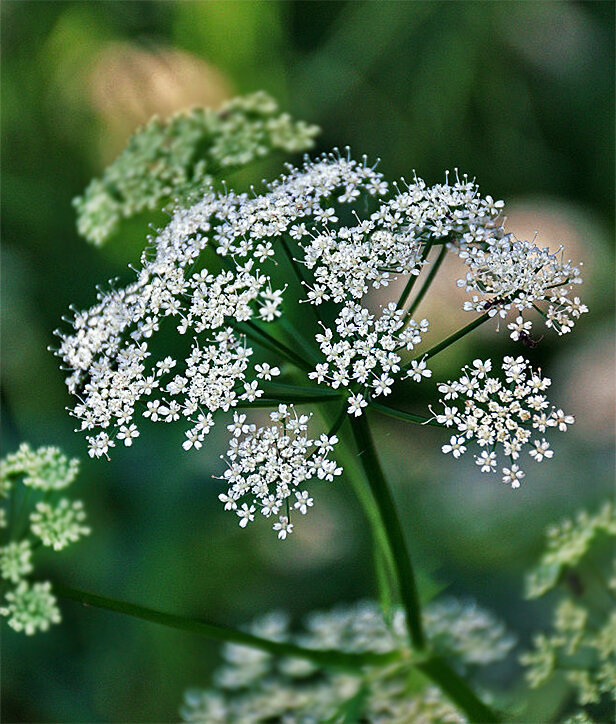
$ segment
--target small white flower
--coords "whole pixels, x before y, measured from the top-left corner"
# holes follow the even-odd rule
[[[558,427],[559,431],[566,431],[568,426],[574,424],[575,420],[574,416],[565,414],[561,408],[552,413],[552,418],[554,422]]]
[[[288,517],[284,516],[280,516],[279,521],[273,525],[273,530],[278,532],[278,539],[285,540],[288,535],[292,533],[294,524],[290,523]]]
[[[535,447],[528,452],[534,458],[536,462],[541,462],[544,458],[549,459],[553,457],[553,450],[551,450],[548,442],[544,438],[540,441],[536,440],[533,443]]]
[[[423,359],[419,362],[413,360],[411,363],[411,368],[407,371],[407,376],[416,382],[421,382],[422,378],[428,378],[432,376],[432,371],[427,368],[427,363]]]
[[[372,385],[375,391],[375,395],[382,395],[386,396],[391,394],[391,386],[395,381],[385,373],[375,380],[373,380]]]
[[[512,488],[516,488],[520,487],[521,480],[525,477],[525,473],[514,463],[511,468],[503,468],[503,477],[502,479],[505,484],[510,484]]]
[[[297,499],[293,506],[296,510],[297,508],[301,514],[306,514],[308,507],[313,507],[313,499],[309,495],[308,491],[296,491],[295,495]]]
[[[495,471],[496,467],[496,456],[494,452],[488,452],[484,450],[479,454],[481,455],[475,457],[475,461],[477,465],[481,467],[481,472],[488,473]]]
[[[237,505],[233,498],[226,494],[222,493],[218,495],[218,499],[224,504],[224,510],[237,510]]]
[[[254,381],[249,383],[244,383],[244,393],[240,395],[240,399],[245,400],[252,402],[263,395],[263,391],[258,388],[258,381]]]
[[[455,435],[450,437],[449,444],[442,445],[442,452],[446,454],[451,452],[454,458],[458,458],[466,451],[466,447],[464,445],[465,439],[463,436],[457,437]]]
[[[185,432],[185,436],[188,438],[182,444],[183,449],[187,451],[193,447],[197,450],[202,447],[202,437],[196,430],[190,430]]]
[[[255,365],[255,369],[258,379],[262,379],[266,381],[271,381],[272,377],[279,376],[280,374],[280,369],[277,367],[273,367],[266,363]]]
[[[248,522],[252,522],[254,519],[255,506],[253,505],[249,506],[244,503],[239,510],[236,510],[236,513],[240,519],[239,526],[243,528],[247,526]]]
[[[140,434],[135,424],[131,424],[129,427],[125,425],[121,427],[119,432],[117,436],[118,440],[123,440],[125,446],[129,447],[132,445],[133,439],[136,439]]]
[[[348,399],[349,406],[347,412],[357,417],[362,414],[362,408],[366,407],[368,403],[360,393],[356,393],[358,394],[351,395]]]

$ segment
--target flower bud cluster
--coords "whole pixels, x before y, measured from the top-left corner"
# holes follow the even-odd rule
[[[246,422],[246,415],[234,412],[233,423],[226,427],[232,435],[226,457],[228,468],[222,477],[229,486],[227,492],[219,495],[219,499],[223,502],[226,510],[233,510],[239,518],[239,527],[244,527],[255,519],[255,513],[260,512],[265,518],[278,517],[272,528],[278,533],[278,538],[284,540],[293,530],[291,519],[292,509],[304,515],[314,503],[306,487],[313,479],[331,481],[342,473],[342,469],[329,455],[338,441],[336,436],[329,437],[323,433],[317,440],[306,437],[310,415],[298,415],[294,407],[281,404],[270,415],[273,425],[261,427]]]
[[[45,630],[62,619],[49,581],[32,583],[28,577],[33,571],[32,557],[39,544],[58,551],[90,533],[90,528],[84,525],[85,517],[82,501],[71,501],[65,497],[57,499],[57,492],[71,484],[78,473],[79,463],[77,459],[70,460],[55,447],[45,447],[34,450],[26,443],[22,443],[17,452],[9,455],[0,462],[0,500],[8,505],[1,507],[0,530],[7,542],[0,546],[0,576],[3,580],[4,601],[0,608],[0,616],[8,617],[8,625],[16,631],[29,635]],[[7,516],[7,508],[14,512],[12,516]],[[44,497],[36,502],[36,495]],[[34,508],[27,515],[29,507]]]
[[[556,585],[565,570],[575,567],[602,536],[616,538],[616,508],[612,502],[606,502],[598,512],[592,515],[585,511],[579,512],[574,519],[567,519],[557,524],[551,525],[546,531],[546,547],[539,562],[526,577],[526,597],[532,599],[542,596]]]
[[[309,662],[298,659],[277,660],[269,654],[242,646],[227,644],[223,650],[225,665],[214,674],[215,690],[187,690],[181,712],[183,721],[196,723],[249,721],[254,722],[284,721],[293,724],[333,720],[345,704],[364,691],[353,720],[397,724],[408,722],[448,722],[462,724],[468,720],[434,687],[429,685],[409,693],[408,683],[409,669],[404,659],[408,640],[405,618],[402,610],[395,610],[391,627],[387,625],[377,603],[361,602],[350,606],[339,606],[329,611],[315,611],[306,618],[304,631],[295,635],[290,631],[288,618],[283,612],[271,613],[253,622],[248,630],[255,635],[277,641],[291,641],[307,648],[344,651],[351,653],[386,653],[399,651],[403,654],[400,663],[378,668],[367,668],[356,675],[320,668]],[[481,660],[492,662],[504,658],[513,646],[513,640],[493,616],[472,603],[463,603],[451,600],[429,604],[426,609],[426,627],[439,652],[455,658],[460,665],[478,662],[476,651],[479,646]]]
[[[547,327],[555,329],[559,335],[569,332],[581,314],[589,310],[578,298],[569,296],[576,285],[582,284],[581,271],[569,261],[565,262],[562,257],[563,247],[553,254],[546,248],[541,249],[533,242],[517,240],[511,234],[501,239],[493,239],[482,247],[463,245],[459,252],[469,269],[464,279],[458,279],[458,286],[473,294],[472,300],[465,303],[463,308],[467,311],[487,311],[492,316],[498,314],[504,318],[512,308],[518,311],[517,319],[508,325],[511,338],[528,342],[533,321],[525,319],[524,314],[533,308],[538,309],[545,317]]]
[[[223,171],[248,164],[278,149],[293,153],[311,148],[319,127],[293,120],[287,113],[280,113],[276,101],[264,92],[257,93],[233,99],[217,111],[199,108],[176,114],[165,122],[156,116],[132,136],[126,149],[106,170],[102,178],[93,180],[83,195],[74,201],[78,216],[78,232],[94,245],[102,245],[116,232],[122,220],[147,210],[157,209],[161,204],[172,201],[177,205],[191,203],[208,190]]]
[[[616,575],[611,575],[605,563],[613,564],[613,556],[606,558],[600,554],[602,542],[613,554],[613,545],[616,534],[616,516],[613,503],[609,501],[594,516],[582,510],[574,520],[567,520],[547,530],[547,548],[538,566],[527,579],[527,597],[534,598],[541,596],[561,581],[561,597],[554,610],[551,630],[537,634],[533,640],[533,648],[519,658],[526,669],[526,676],[531,688],[538,688],[554,678],[564,679],[574,694],[577,705],[591,709],[578,711],[568,722],[588,722],[608,720],[616,703],[616,610],[603,604],[616,598]],[[570,569],[570,578],[561,575],[565,568]],[[594,556],[592,561],[581,561],[587,555]]]
[[[542,377],[540,371],[533,371],[526,359],[520,358],[504,357],[502,364],[504,381],[488,375],[492,370],[492,360],[475,360],[472,366],[463,367],[464,374],[457,380],[439,384],[438,388],[443,397],[440,401],[444,407],[443,413],[434,414],[437,422],[456,429],[457,433],[451,436],[449,443],[442,446],[442,452],[458,458],[465,453],[469,442],[473,441],[483,450],[474,458],[483,473],[495,472],[497,467],[497,449],[510,459],[511,468],[502,467],[502,481],[516,489],[526,475],[517,463],[524,448],[530,446],[529,455],[537,462],[553,458],[553,451],[544,437],[532,437],[538,433],[543,435],[549,427],[565,431],[574,421],[573,417],[550,405],[544,392],[551,384],[551,379]]]

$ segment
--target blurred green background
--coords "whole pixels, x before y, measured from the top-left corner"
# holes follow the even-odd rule
[[[41,2],[4,0],[2,7],[2,333],[2,454],[15,450],[20,441],[58,445],[84,461],[74,494],[84,498],[95,534],[49,563],[49,572],[71,586],[233,626],[273,607],[285,607],[298,617],[309,610],[376,594],[363,515],[344,481],[315,492],[316,508],[282,545],[264,525],[242,531],[218,503],[211,478],[224,444],[220,430],[199,455],[184,455],[178,447],[182,432],[152,429],[129,450],[117,450],[111,462],[90,460],[65,408],[70,402],[49,345],[69,305],[90,306],[97,285],[112,277],[127,278],[126,264],[137,261],[148,226],[133,225],[101,251],[90,247],[76,235],[71,199],[122,149],[128,135],[154,112],[163,115],[197,104],[217,105],[237,93],[265,88],[293,115],[323,126],[317,151],[350,144],[355,154],[382,158],[380,169],[391,179],[416,172],[431,183],[442,180],[445,169],[457,167],[478,179],[483,193],[507,200],[508,229],[529,238],[538,230],[541,245],[565,245],[567,257],[585,262],[584,299],[591,309],[570,337],[549,335],[528,355],[553,378],[552,400],[577,417],[575,428],[555,441],[555,461],[528,471],[525,487],[512,492],[488,476],[479,477],[471,458],[457,463],[439,453],[444,434],[372,416],[413,552],[431,578],[452,593],[471,596],[499,613],[524,640],[547,620],[542,604],[521,601],[523,572],[540,552],[544,525],[584,506],[594,508],[613,491],[613,454],[614,10],[613,2],[123,2]],[[4,628],[2,647],[3,720],[26,722],[173,722],[185,686],[205,684],[217,659],[217,646],[182,633],[63,602],[64,624],[29,640]],[[490,329],[434,363],[435,379],[445,378],[474,356],[509,353],[520,349]],[[420,310],[437,326],[469,321],[451,312],[460,302],[451,279]],[[274,159],[242,176],[243,184],[280,172],[282,159]],[[421,411],[434,393],[428,382],[406,404]],[[513,665],[497,672],[501,685],[510,686],[520,672]]]

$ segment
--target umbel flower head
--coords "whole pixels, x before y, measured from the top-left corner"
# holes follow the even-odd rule
[[[66,385],[77,400],[72,412],[87,435],[91,457],[107,457],[115,445],[131,446],[141,434],[141,421],[184,424],[184,450],[199,450],[220,413],[287,401],[299,404],[300,400],[278,397],[281,383],[271,378],[289,373],[331,388],[322,393],[346,398],[348,414],[358,417],[375,398],[389,395],[397,381],[421,382],[433,375],[423,355],[405,362],[405,355],[421,345],[430,323],[426,318],[415,319],[406,305],[407,293],[375,312],[365,297],[373,290],[389,286],[396,277],[406,281],[408,290],[427,264],[432,246],[457,254],[490,256],[492,248],[502,257],[504,233],[499,218],[503,203],[479,196],[478,187],[466,177],[430,187],[418,177],[390,186],[365,157],[360,162],[336,152],[289,170],[261,193],[207,192],[189,208],[177,208],[168,225],[150,238],[134,282],[99,293],[96,305],[74,316],[72,333],[62,333],[58,354],[69,372]],[[310,306],[320,322],[314,338],[306,340],[292,325],[293,315],[285,315],[293,306],[304,311]],[[276,282],[276,267],[284,257],[293,267],[298,283]],[[184,350],[161,348],[159,341],[175,333]],[[255,500],[241,501],[242,521],[250,521]]]
[[[468,720],[434,687],[413,680],[403,655],[400,662],[378,668],[368,667],[357,675],[322,669],[303,660],[289,659],[278,660],[269,654],[242,646],[227,644],[222,651],[226,663],[214,673],[214,688],[205,690],[191,689],[186,692],[181,714],[183,721],[201,724],[215,722],[226,724],[243,721],[252,723],[282,721],[292,724],[337,721],[349,702],[356,701],[353,721],[379,722],[383,724],[403,724],[407,722],[440,722],[463,723]],[[407,633],[404,615],[400,609],[395,611],[391,627],[387,626],[377,605],[371,602],[361,602],[354,605],[313,612],[306,619],[303,632],[295,634],[290,631],[288,616],[281,612],[273,612],[254,621],[249,628],[251,633],[278,641],[291,641],[308,648],[337,650],[352,653],[405,651]],[[426,611],[426,626],[438,651],[456,659],[460,666],[477,662],[491,663],[506,657],[515,642],[497,619],[474,604],[448,599],[429,606]]]
[[[498,465],[497,451],[509,459],[509,466],[502,467],[502,481],[514,488],[518,488],[525,475],[519,464],[522,453],[527,446],[529,455],[536,463],[551,459],[554,453],[544,435],[549,428],[556,428],[563,432],[574,422],[574,418],[551,405],[544,394],[552,380],[541,375],[541,371],[534,371],[522,356],[515,358],[506,356],[501,363],[504,380],[492,375],[492,361],[476,359],[472,364],[463,368],[463,375],[457,380],[441,383],[438,388],[443,397],[440,401],[444,408],[442,413],[435,414],[436,421],[455,430],[448,443],[442,446],[442,452],[458,458],[466,452],[468,444],[474,441],[482,451],[474,458],[483,473],[496,472]]]
[[[279,538],[284,540],[293,528],[290,518],[290,510],[294,509],[305,515],[313,500],[304,486],[314,478],[330,481],[342,473],[342,469],[328,456],[339,439],[322,434],[318,440],[308,439],[307,434],[309,415],[298,415],[293,406],[279,405],[278,409],[269,415],[274,425],[258,428],[253,424],[246,424],[246,414],[233,413],[233,423],[226,427],[232,434],[227,455],[228,468],[222,477],[229,485],[227,493],[219,495],[227,510],[233,510],[239,518],[239,526],[244,527],[254,519],[256,510],[266,517],[277,516],[277,521],[273,526]]]
[[[523,317],[533,307],[544,316],[546,327],[554,329],[560,335],[570,332],[579,316],[589,310],[577,297],[569,297],[575,287],[583,282],[580,269],[563,260],[563,246],[554,254],[546,248],[541,249],[533,242],[519,240],[510,234],[505,237],[494,241],[485,249],[462,245],[459,252],[469,269],[465,278],[458,280],[458,285],[473,293],[472,301],[465,303],[464,309],[468,311],[488,311],[491,316],[498,314],[503,318],[511,308],[517,310],[517,318],[508,325],[513,340],[521,339],[532,345],[530,334],[533,322]]]
[[[0,546],[0,576],[3,580],[4,601],[0,608],[0,616],[7,617],[9,626],[15,630],[29,635],[48,630],[51,624],[60,622],[61,616],[49,581],[32,583],[29,578],[34,569],[32,561],[33,554],[40,545],[59,551],[91,532],[86,524],[82,501],[70,501],[67,497],[58,498],[58,492],[71,484],[78,473],[79,463],[77,459],[68,459],[57,447],[44,447],[34,450],[26,443],[22,443],[17,452],[10,454],[0,461],[0,496],[1,508],[0,527],[4,544]],[[14,512],[13,516],[6,515],[8,509]]]

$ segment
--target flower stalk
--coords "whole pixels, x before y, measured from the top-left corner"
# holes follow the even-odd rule
[[[350,653],[334,650],[319,650],[302,647],[295,644],[270,640],[242,631],[191,619],[108,597],[82,591],[60,584],[54,584],[54,589],[58,596],[89,606],[111,611],[179,630],[186,631],[216,641],[246,646],[266,652],[273,655],[303,659],[327,668],[341,669],[353,673],[359,673],[363,667],[388,664],[401,659],[398,651],[383,654],[370,652],[358,653]]]

